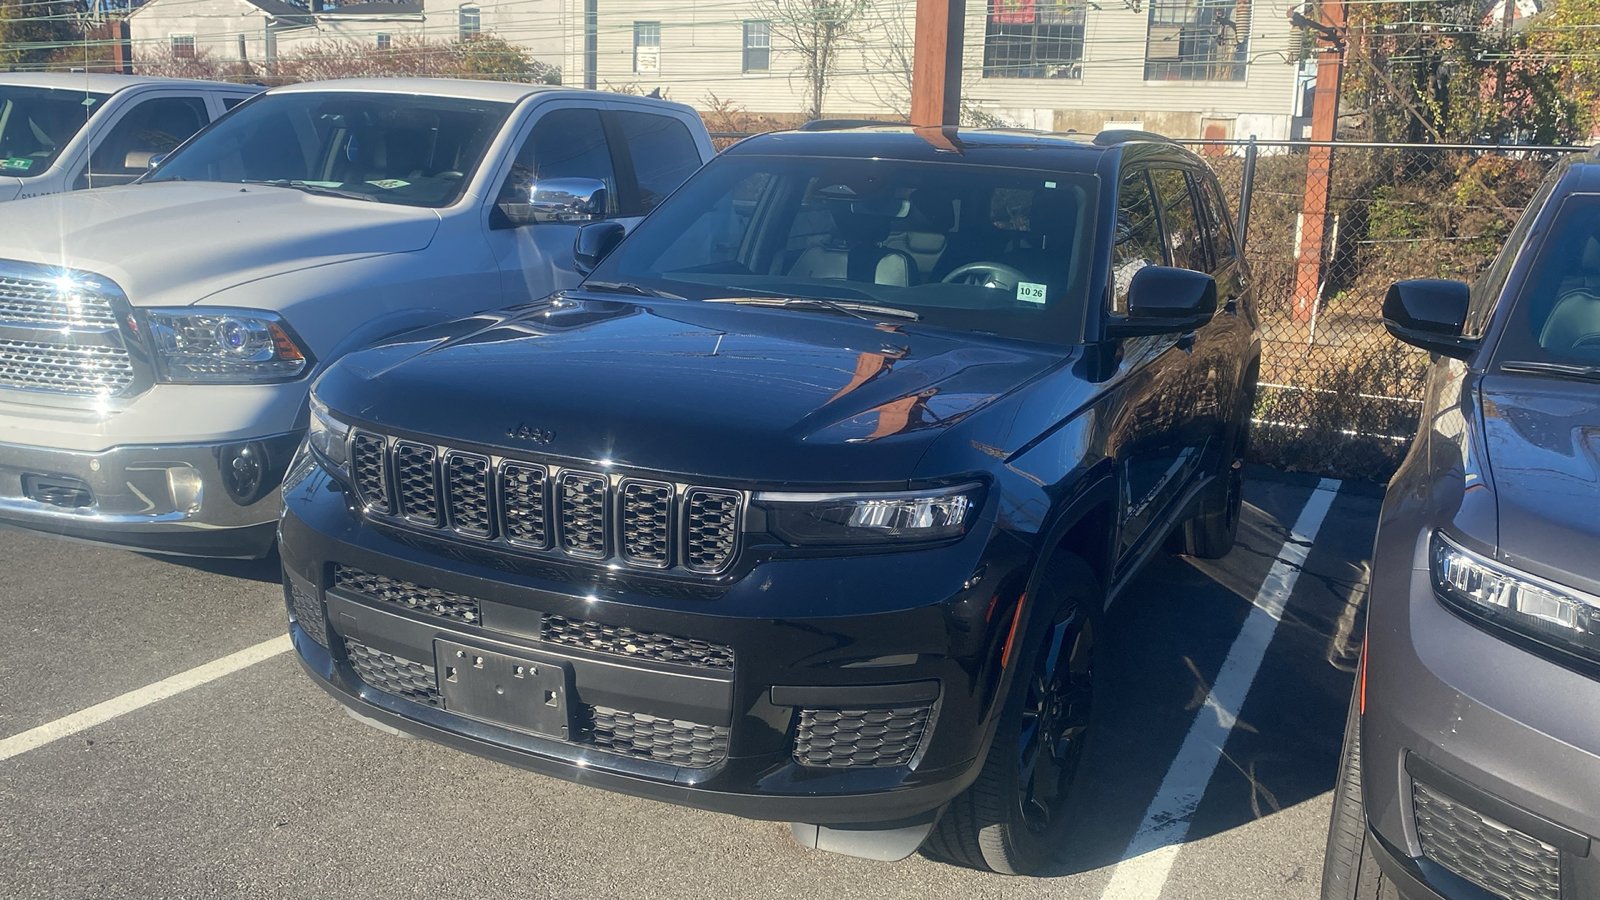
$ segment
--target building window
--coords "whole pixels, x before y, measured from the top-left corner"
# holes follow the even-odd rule
[[[376,36],[376,47],[378,50],[385,51],[392,49],[392,39],[390,34],[384,33],[378,33]]]
[[[634,22],[634,73],[653,74],[659,72],[659,66],[661,27],[659,22]]]
[[[743,22],[743,58],[742,71],[747,72],[765,72],[769,71],[771,42],[771,23],[767,19]]]
[[[1146,80],[1244,81],[1246,68],[1248,36],[1251,20],[1251,0],[1151,0],[1145,69]]]
[[[463,6],[458,9],[458,39],[463,41],[472,39],[478,36],[481,30],[480,8],[471,6]]]
[[[1073,79],[1081,77],[1087,0],[989,0],[984,49],[984,77],[995,77]]]
[[[171,50],[173,58],[192,59],[196,57],[195,39],[194,35],[171,35]]]

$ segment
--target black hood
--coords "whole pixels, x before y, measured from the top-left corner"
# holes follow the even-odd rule
[[[349,355],[328,370],[316,392],[334,411],[381,429],[534,456],[547,454],[573,460],[610,460],[616,465],[735,482],[887,485],[906,482],[932,440],[1066,358],[1068,351],[943,332],[913,324],[880,324],[833,314],[674,301],[620,301],[612,297],[572,294],[512,310],[469,318]]]
[[[1600,388],[1591,383],[1521,375],[1492,375],[1481,380],[1481,391],[1487,454],[1498,506],[1499,554],[1508,563],[1581,589],[1600,590],[1600,471]]]

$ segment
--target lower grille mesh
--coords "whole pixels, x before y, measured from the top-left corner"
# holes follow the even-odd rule
[[[902,708],[829,710],[823,709],[802,709],[793,755],[796,762],[804,766],[829,768],[892,767],[908,765],[915,756],[926,728],[930,707],[923,705]]]
[[[362,680],[371,687],[406,699],[435,707],[442,707],[442,698],[437,688],[437,681],[434,667],[376,650],[358,642],[346,638],[344,643],[350,663]]]
[[[285,589],[296,620],[304,631],[317,643],[323,647],[327,647],[326,620],[322,604],[312,595],[295,584],[293,580],[286,577]]]
[[[593,710],[593,722],[590,739],[596,746],[610,751],[689,768],[708,768],[727,757],[729,729],[723,726],[711,726],[596,706]]]
[[[1418,781],[1413,781],[1413,796],[1417,830],[1424,856],[1457,875],[1507,900],[1558,900],[1560,893],[1560,854],[1557,848],[1477,812]]]
[[[335,566],[334,587],[357,593],[376,601],[397,605],[420,613],[477,625],[481,620],[478,601],[470,597],[433,588],[425,588],[412,583],[343,566]]]

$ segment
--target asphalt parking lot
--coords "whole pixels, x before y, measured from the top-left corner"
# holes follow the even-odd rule
[[[535,775],[359,725],[301,674],[285,643],[261,646],[284,633],[284,609],[274,563],[190,563],[0,531],[0,685],[0,897],[721,897],[1202,898],[1316,898],[1331,793],[1359,639],[1366,569],[1380,498],[1377,488],[1252,471],[1239,546],[1214,564],[1161,555],[1113,609],[1102,716],[1072,803],[1079,816],[1054,878],[1016,879],[971,872],[918,856],[896,864],[873,863],[802,850],[781,823],[754,822],[620,796]],[[263,660],[207,680],[214,669],[141,690],[250,647]],[[72,716],[106,701],[86,729]]]

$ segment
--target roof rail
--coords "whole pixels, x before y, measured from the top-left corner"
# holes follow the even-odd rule
[[[1174,139],[1157,133],[1134,129],[1111,129],[1101,131],[1094,136],[1093,144],[1104,146],[1133,141],[1159,142],[1173,144],[1177,143]]]
[[[798,130],[808,132],[846,130],[864,127],[893,126],[902,125],[906,123],[865,119],[820,119],[811,121],[799,126]]]

